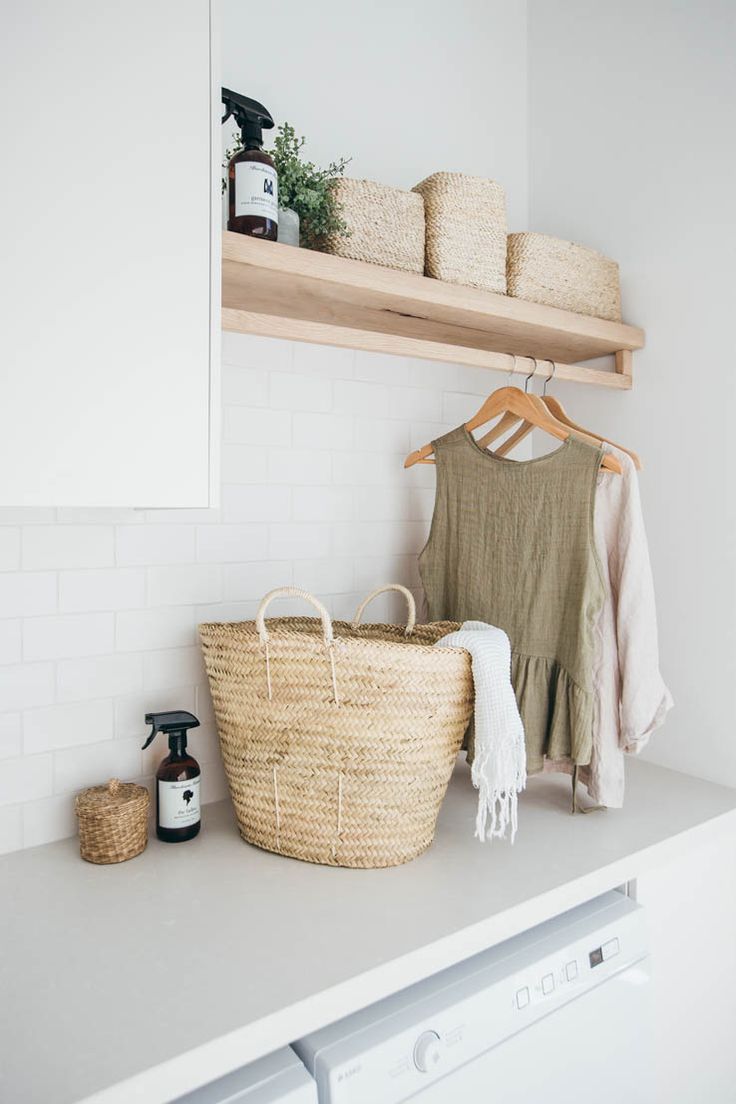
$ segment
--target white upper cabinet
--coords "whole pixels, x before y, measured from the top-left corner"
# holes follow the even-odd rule
[[[212,223],[214,167],[212,152],[214,104],[209,0],[4,0],[1,17],[0,64],[0,506],[207,506],[214,479],[211,462],[211,418],[214,297],[213,264],[219,269]]]

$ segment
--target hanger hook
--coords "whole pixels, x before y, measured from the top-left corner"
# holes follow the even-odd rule
[[[556,370],[556,362],[553,360],[548,360],[548,362],[551,366],[551,372],[547,377],[544,382],[542,395],[546,397],[547,391],[547,386],[554,378]]]
[[[526,377],[525,381],[524,392],[528,394],[528,388],[529,382],[534,376],[537,370],[538,362],[536,357],[529,357],[534,362],[534,366],[532,372]]]

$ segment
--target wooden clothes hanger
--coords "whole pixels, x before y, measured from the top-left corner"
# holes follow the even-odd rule
[[[545,394],[547,386],[554,377],[556,366],[554,361],[548,360],[552,370],[545,380],[541,400],[556,419],[579,435],[586,435],[601,443],[606,443],[625,453],[630,456],[637,470],[641,470],[642,466],[641,461],[637,453],[574,422],[566,412],[561,402],[553,396]],[[505,441],[496,451],[499,456],[504,457],[534,430],[534,426],[528,422],[522,424],[520,428]],[[534,370],[528,378],[526,382],[533,377],[536,372],[537,364],[536,358],[532,358],[535,365]],[[481,438],[477,443],[485,448],[485,438]]]
[[[485,443],[500,435],[513,424],[521,420],[530,424],[530,428],[539,428],[560,440],[567,440],[573,433],[572,429],[557,419],[538,396],[512,386],[505,386],[494,391],[484,402],[478,411],[464,426],[469,433],[503,414],[502,420],[486,436]],[[432,463],[433,444],[429,443],[407,456],[403,467],[408,468],[417,463]],[[621,474],[623,469],[619,460],[611,455],[606,455],[600,464],[603,469]],[[599,441],[586,432],[576,431],[576,435],[589,443],[599,445]],[[505,417],[506,425],[501,429]],[[507,414],[514,418],[506,418]]]

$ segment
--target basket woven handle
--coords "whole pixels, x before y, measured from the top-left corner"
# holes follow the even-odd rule
[[[322,603],[307,591],[294,587],[281,587],[271,591],[264,596],[257,611],[255,622],[261,643],[265,645],[268,641],[268,633],[265,623],[265,614],[268,606],[275,598],[290,597],[299,597],[312,604],[318,612],[322,623],[324,642],[329,648],[334,642],[333,628],[329,613]]]
[[[352,629],[358,628],[365,609],[372,600],[382,593],[390,591],[397,591],[403,595],[407,601],[408,611],[407,623],[405,629],[405,635],[409,636],[413,632],[416,621],[416,607],[414,598],[410,590],[400,584],[386,584],[377,588],[366,597],[357,609],[352,625]]]

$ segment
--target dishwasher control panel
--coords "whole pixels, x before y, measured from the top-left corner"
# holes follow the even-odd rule
[[[300,1057],[317,1082],[321,1104],[398,1104],[571,1000],[645,958],[648,950],[642,910],[624,895],[613,892],[471,958],[293,1044]]]

